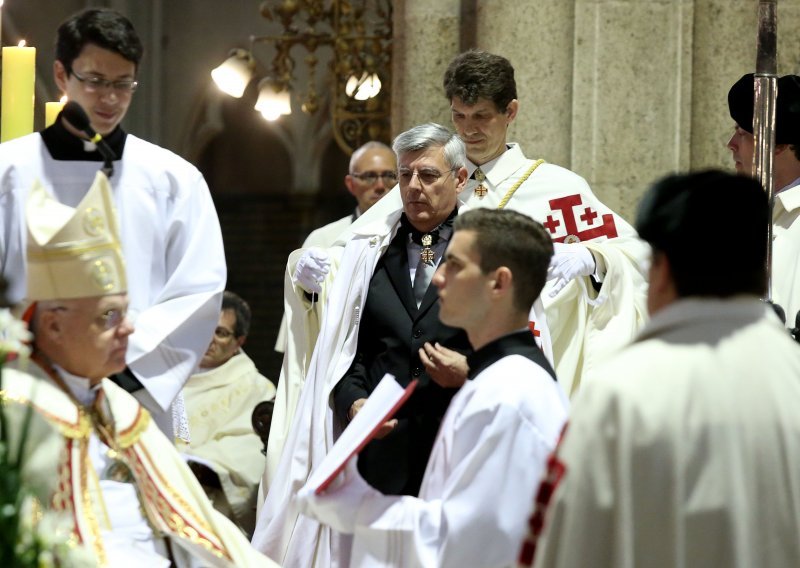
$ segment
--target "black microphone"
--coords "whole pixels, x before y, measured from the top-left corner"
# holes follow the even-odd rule
[[[87,136],[92,143],[93,142],[104,159],[104,166],[102,170],[109,179],[113,174],[113,161],[118,159],[115,153],[101,135],[94,130],[91,126],[88,116],[83,108],[76,101],[68,101],[62,110],[63,116],[73,127]]]

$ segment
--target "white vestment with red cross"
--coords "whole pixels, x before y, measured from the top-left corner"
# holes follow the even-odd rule
[[[596,292],[589,277],[581,277],[572,281],[552,299],[549,295],[553,281],[548,282],[540,298],[546,318],[536,329],[549,329],[557,378],[568,395],[576,393],[583,375],[598,362],[630,341],[646,319],[646,280],[642,267],[649,255],[649,247],[639,239],[633,227],[599,200],[582,177],[562,167],[543,163],[517,188],[505,207],[525,214],[542,223],[555,242],[584,244],[591,251],[597,262],[597,273],[602,280],[601,292]],[[508,144],[508,150],[492,161],[480,166],[486,177],[482,182],[490,191],[482,198],[475,194],[476,180],[470,179],[459,198],[464,204],[460,212],[479,207],[498,207],[508,192],[530,169],[534,161],[526,158],[518,144]],[[469,163],[470,176],[477,166]]]

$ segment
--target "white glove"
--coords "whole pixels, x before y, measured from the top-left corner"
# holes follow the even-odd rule
[[[359,474],[356,465],[357,456],[352,456],[348,462],[344,471],[325,492],[320,495],[315,494],[313,488],[305,487],[299,491],[296,498],[299,509],[305,515],[315,519],[341,533],[350,534],[355,532],[359,510],[367,499],[384,497],[381,493],[370,486]]]
[[[548,269],[548,280],[556,279],[549,296],[554,297],[573,279],[580,276],[588,276],[594,273],[596,269],[595,259],[589,249],[579,243],[572,244],[554,243],[554,253]]]
[[[323,249],[316,247],[312,247],[305,251],[301,256],[296,265],[293,277],[293,282],[301,286],[305,291],[319,294],[321,291],[321,284],[330,270],[330,257]]]

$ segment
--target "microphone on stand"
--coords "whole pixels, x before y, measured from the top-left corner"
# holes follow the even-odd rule
[[[105,140],[91,126],[88,116],[83,108],[76,101],[68,101],[65,105],[62,112],[65,119],[75,128],[87,136],[92,143],[94,143],[104,160],[104,165],[102,170],[110,180],[114,171],[112,162],[118,158],[115,153]]]

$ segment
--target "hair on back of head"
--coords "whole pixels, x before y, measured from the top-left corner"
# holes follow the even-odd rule
[[[71,16],[60,25],[57,32],[55,58],[62,63],[68,72],[72,72],[72,64],[87,44],[94,44],[101,48],[117,53],[125,59],[134,63],[137,68],[142,58],[144,50],[140,39],[130,20],[118,12],[110,9],[90,8]]]
[[[445,72],[443,82],[445,94],[449,101],[457,97],[470,106],[475,104],[482,98],[493,102],[498,112],[505,112],[510,102],[518,97],[514,73],[514,69],[509,60],[504,57],[479,50],[469,50],[458,55],[451,62]]]
[[[413,127],[400,134],[394,139],[392,147],[398,159],[404,154],[426,150],[433,147],[440,147],[444,149],[445,162],[454,170],[466,166],[466,149],[462,140],[454,133],[444,126],[434,123],[427,123]]]
[[[480,256],[480,268],[484,274],[503,266],[507,267],[513,275],[515,308],[522,312],[528,312],[545,285],[548,269],[553,252],[553,245],[550,235],[542,225],[524,214],[512,210],[480,208],[457,215],[454,225],[454,231],[473,231],[476,235],[474,247]]]
[[[645,195],[639,205],[636,224],[640,237],[651,245],[655,254],[663,253],[668,260],[677,293],[680,297],[695,296],[728,297],[738,294],[750,294],[761,296],[766,292],[766,252],[769,217],[767,198],[759,183],[752,178],[711,170],[703,172],[668,176],[655,183]]]
[[[222,311],[229,310],[233,311],[235,316],[236,322],[234,328],[234,333],[235,337],[248,336],[251,322],[251,310],[248,303],[235,293],[231,291],[226,290],[223,294],[221,309]]]

